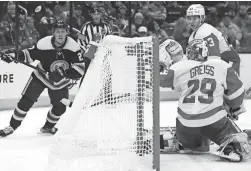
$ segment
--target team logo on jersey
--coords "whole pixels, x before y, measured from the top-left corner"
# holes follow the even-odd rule
[[[59,68],[63,68],[64,70],[69,69],[69,65],[66,61],[62,60],[57,60],[53,62],[50,67],[50,71],[52,72],[57,69]]]
[[[62,52],[60,51],[59,50],[56,54],[56,59],[64,59],[64,56]]]

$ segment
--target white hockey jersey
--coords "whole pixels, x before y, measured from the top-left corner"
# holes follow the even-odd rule
[[[222,118],[227,115],[227,113],[223,105],[224,100],[231,108],[235,108],[239,107],[242,103],[244,98],[245,92],[243,84],[240,80],[236,73],[229,64],[219,59],[208,59],[208,61],[202,62],[191,60],[183,60],[171,66],[164,80],[159,83],[163,87],[174,87],[174,90],[181,92],[181,95],[179,99],[178,110],[178,118],[182,124],[188,127],[200,127],[204,126],[209,125],[216,122]]]
[[[221,32],[214,27],[209,24],[205,23],[204,22],[201,26],[190,35],[188,43],[195,39],[203,39],[208,42],[209,48],[209,55],[212,56],[221,56],[221,52],[222,53],[226,51],[230,51],[231,50],[229,45],[225,38],[223,36]]]

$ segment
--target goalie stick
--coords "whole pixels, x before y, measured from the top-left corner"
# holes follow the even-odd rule
[[[248,96],[251,91],[251,87],[249,87],[246,91],[246,98]]]

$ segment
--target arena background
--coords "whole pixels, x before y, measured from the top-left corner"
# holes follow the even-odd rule
[[[23,65],[14,63],[8,64],[0,61],[0,110],[13,109],[17,103],[21,96],[21,93],[33,69]],[[175,25],[179,22],[188,6],[194,2],[178,2],[178,6],[175,6],[176,11],[172,11],[170,10],[173,4],[166,2],[161,2],[165,7],[166,20],[158,25],[166,32],[168,36],[175,39],[174,31],[175,29]],[[20,15],[25,16],[25,23],[30,16],[32,16],[32,11],[38,11],[40,5],[42,10],[44,6],[47,8],[48,4],[41,1],[35,2],[16,2],[15,11],[15,27],[12,28],[15,36],[19,38],[23,35],[21,29],[17,29],[20,25]],[[239,47],[233,43],[233,46],[237,49],[240,54],[241,62],[241,67],[240,76],[244,83],[247,90],[251,85],[250,73],[251,59],[250,54],[251,50],[251,46],[247,40],[248,43],[243,43],[243,39]],[[114,7],[118,11],[122,8],[126,9],[126,19],[128,29],[124,30],[124,34],[120,36],[129,37],[135,37],[136,32],[132,29],[132,25],[134,25],[134,15],[140,12],[135,12],[135,3],[129,2],[120,2],[116,2],[110,6]],[[11,44],[1,44],[2,38],[2,34],[5,31],[4,22],[5,17],[11,9],[12,2],[8,1],[1,1],[0,4],[1,11],[0,18],[1,23],[0,28],[0,50],[10,48],[20,49],[22,42],[18,41],[20,39],[13,39]],[[87,2],[74,2],[70,1],[68,5],[68,11],[66,15],[70,26],[70,36],[74,36],[76,33],[76,28],[72,27],[74,20],[74,9],[79,6],[83,7],[88,5]],[[246,7],[247,23],[251,19],[251,15],[249,11],[249,4],[245,2],[232,1],[234,2],[223,5],[231,12],[235,12],[237,16],[244,5]],[[160,88],[160,101],[166,101],[177,100],[180,94],[168,89]],[[210,18],[210,15],[215,6],[218,10],[222,8],[219,4],[226,2],[214,2],[206,1],[201,3],[205,6],[207,17]],[[43,92],[42,96],[38,100],[38,102],[33,106],[37,107],[48,106],[50,103],[48,99],[47,92]],[[78,84],[70,90],[71,98],[73,100],[78,88]],[[106,15],[106,20],[116,20],[116,14]],[[144,6],[155,2],[142,1],[140,8],[146,7]],[[178,13],[182,16],[177,16],[176,21],[168,21],[168,18],[175,17]],[[96,1],[97,3],[97,7],[103,7],[101,2]],[[56,7],[58,5],[56,1],[51,1]],[[151,29],[145,25],[145,26],[149,31]],[[221,16],[220,12],[217,16]],[[36,62],[32,65],[36,66]],[[251,98],[250,94],[247,98]]]

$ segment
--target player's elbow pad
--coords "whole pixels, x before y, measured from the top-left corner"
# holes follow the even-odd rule
[[[71,69],[68,69],[64,72],[66,72],[65,75],[66,78],[74,79],[78,79],[82,77],[82,75],[77,71],[73,68],[69,68]]]

